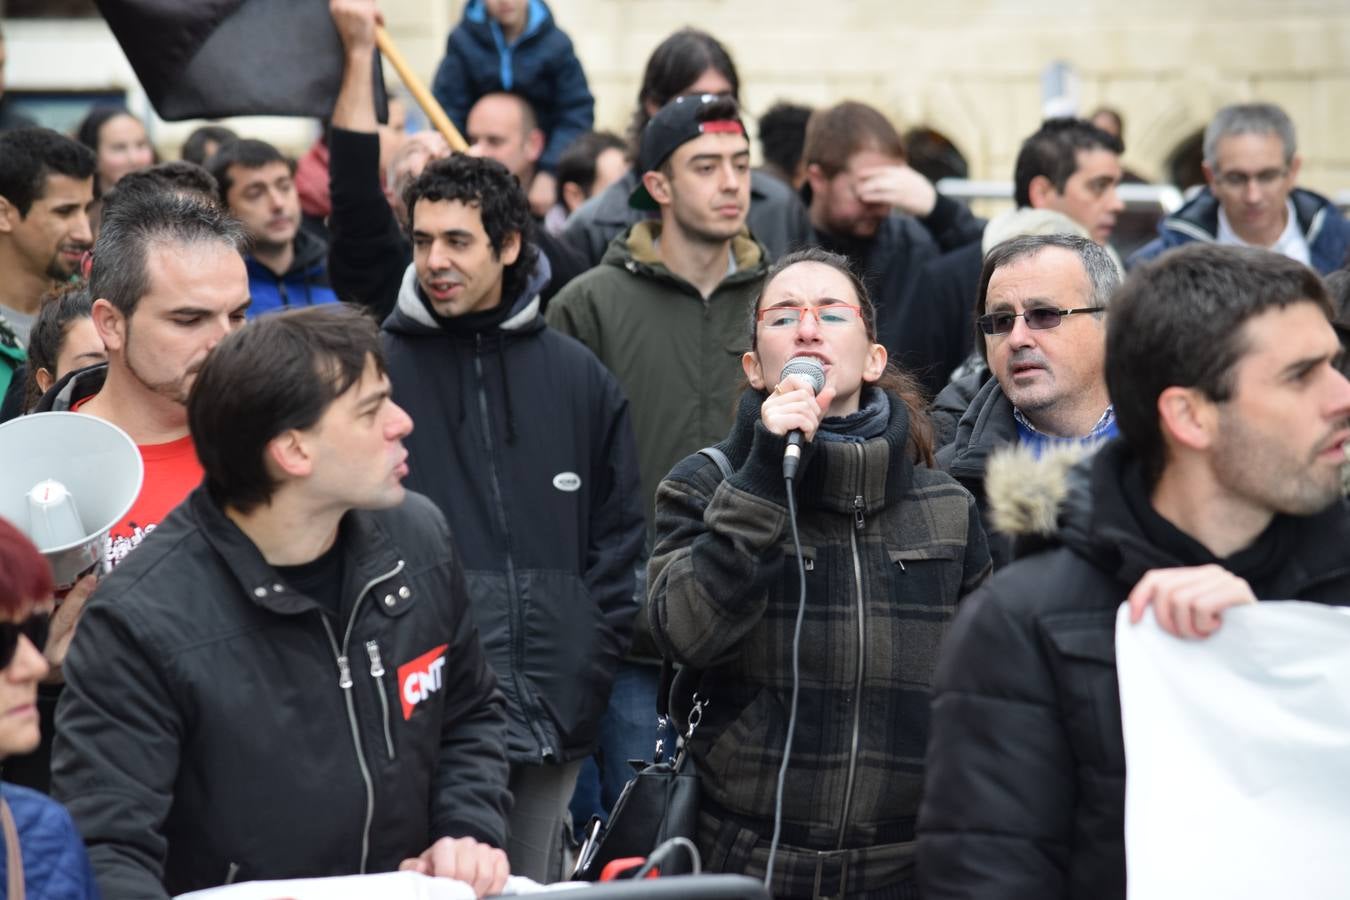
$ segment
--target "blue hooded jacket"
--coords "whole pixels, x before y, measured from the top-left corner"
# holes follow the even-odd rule
[[[26,897],[30,900],[98,900],[101,896],[83,842],[65,808],[49,798],[33,790],[9,784],[2,784],[0,790],[15,820],[23,865]],[[6,854],[0,849],[0,893],[7,882],[8,872]]]
[[[287,272],[279,277],[250,254],[245,257],[251,300],[247,313],[249,318],[283,309],[337,302],[337,296],[330,286],[327,271],[328,248],[324,241],[301,228],[296,234],[294,259]]]
[[[1325,275],[1346,265],[1350,260],[1350,224],[1331,201],[1311,191],[1297,188],[1290,193],[1299,227],[1309,247],[1311,267]],[[1190,242],[1214,242],[1218,231],[1219,202],[1207,186],[1176,212],[1159,222],[1159,236],[1135,252],[1127,261],[1127,269],[1156,258],[1166,251]]]
[[[553,172],[562,153],[577,136],[594,128],[594,103],[584,72],[567,35],[557,26],[544,0],[530,0],[525,29],[516,41],[508,44],[499,24],[487,14],[484,0],[468,0],[461,22],[448,36],[446,55],[438,67],[433,84],[434,96],[460,131],[467,132],[467,116],[474,103],[485,94],[506,91],[523,96],[531,105],[548,142],[538,163],[540,169]]]

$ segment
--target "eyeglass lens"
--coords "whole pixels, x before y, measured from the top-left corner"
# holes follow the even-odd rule
[[[1045,330],[1059,326],[1065,311],[1058,308],[1042,307],[1033,309],[1021,314],[1029,328],[1036,330]],[[1010,313],[994,313],[981,317],[981,324],[986,332],[992,334],[1004,334],[1012,331],[1017,315]]]
[[[785,327],[798,325],[808,310],[820,325],[827,326],[847,324],[857,320],[859,314],[855,308],[845,305],[826,305],[812,308],[802,307],[776,307],[760,311],[760,319],[767,327]]]
[[[1288,170],[1281,168],[1267,169],[1254,173],[1250,173],[1234,171],[1225,172],[1219,175],[1219,180],[1224,186],[1232,188],[1245,188],[1249,182],[1254,181],[1262,187],[1269,187],[1285,176]]]

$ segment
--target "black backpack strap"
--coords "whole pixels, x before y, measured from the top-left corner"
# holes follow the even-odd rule
[[[731,477],[734,471],[731,462],[724,452],[715,446],[710,446],[702,449],[698,452],[713,462],[719,469],[724,479]]]

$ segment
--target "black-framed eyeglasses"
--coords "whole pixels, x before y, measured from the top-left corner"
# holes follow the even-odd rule
[[[0,623],[0,670],[7,668],[12,662],[16,653],[20,635],[27,637],[40,652],[45,648],[50,628],[50,613],[36,613],[19,623],[9,622]]]
[[[1010,333],[1014,326],[1016,318],[1023,317],[1029,329],[1036,330],[1045,330],[1058,327],[1065,316],[1082,313],[1097,313],[1105,311],[1103,307],[1089,307],[1066,309],[1055,307],[1038,307],[1019,314],[1008,312],[991,313],[978,317],[976,323],[986,335],[998,335]]]
[[[1239,171],[1228,171],[1217,174],[1216,179],[1221,186],[1235,190],[1245,189],[1248,183],[1254,181],[1262,188],[1269,188],[1288,175],[1289,171],[1288,167],[1265,169],[1255,173],[1250,173]]]

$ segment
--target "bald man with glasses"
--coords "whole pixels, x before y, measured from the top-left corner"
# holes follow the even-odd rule
[[[1221,109],[1206,129],[1203,141],[1203,168],[1208,186],[1178,211],[1159,223],[1160,236],[1136,252],[1127,263],[1130,267],[1153,258],[1174,247],[1197,241],[1268,249],[1310,266],[1324,275],[1343,266],[1350,248],[1350,225],[1330,200],[1306,189],[1295,187],[1301,165],[1293,122],[1280,107],[1268,103],[1235,104]]]
[[[989,455],[1003,447],[1020,444],[1036,455],[1063,448],[1092,447],[1118,434],[1104,376],[1105,309],[1120,280],[1118,269],[1102,247],[1086,237],[1057,234],[1019,237],[995,246],[985,258],[976,306],[977,347],[994,376],[985,383],[958,422],[955,440],[937,453],[937,463],[973,494],[982,512],[986,512],[985,475]],[[995,566],[1009,562],[1012,548],[985,517]]]

